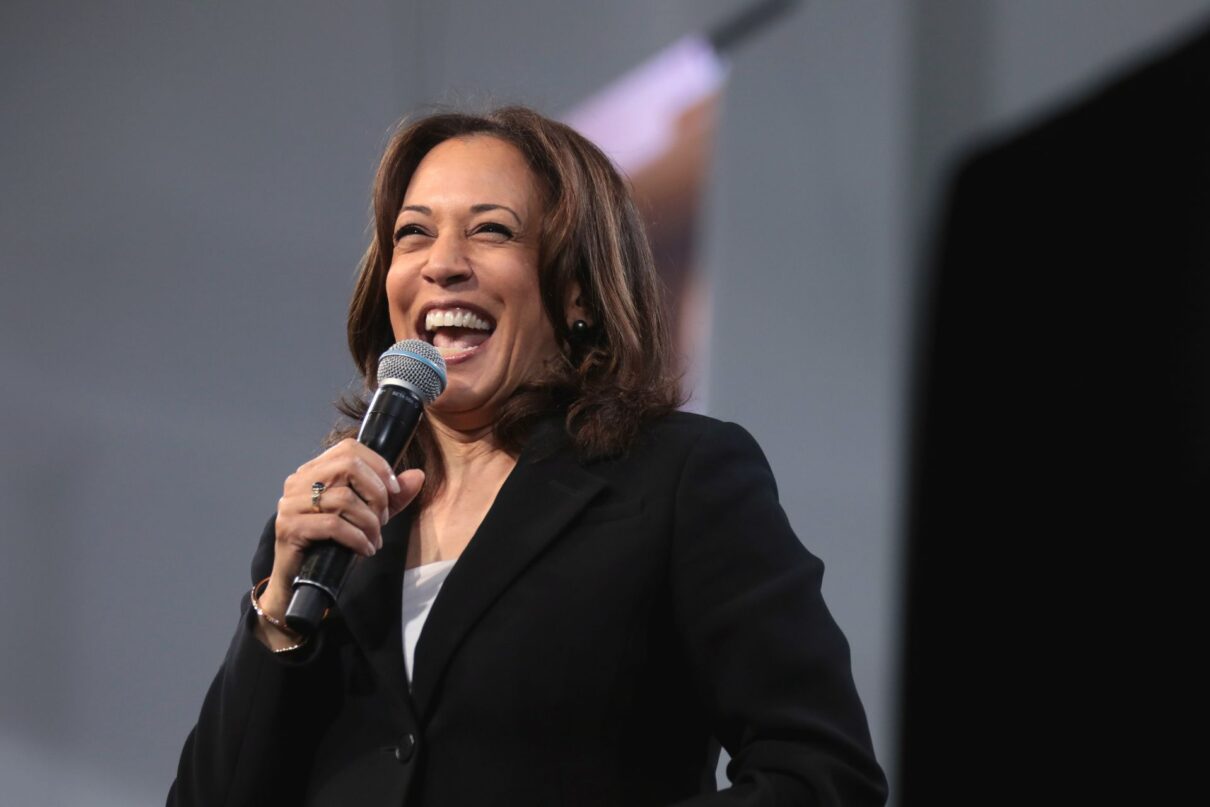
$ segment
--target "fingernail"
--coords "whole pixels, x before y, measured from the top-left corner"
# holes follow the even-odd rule
[[[398,480],[394,474],[390,474],[388,485],[392,492],[398,494],[401,490]]]
[[[384,527],[388,523],[389,519],[389,514],[388,510],[384,509],[381,515],[381,523]]]

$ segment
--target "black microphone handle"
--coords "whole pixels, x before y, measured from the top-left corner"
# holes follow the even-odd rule
[[[326,611],[335,604],[356,555],[351,550],[329,539],[311,546],[307,551],[299,571],[293,582],[293,594],[285,617],[288,627],[303,635],[311,635],[318,629]],[[387,383],[379,387],[372,400],[357,437],[358,442],[369,447],[397,468],[423,414],[423,403],[417,394],[408,388]]]

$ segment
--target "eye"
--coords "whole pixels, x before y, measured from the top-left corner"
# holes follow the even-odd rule
[[[406,237],[414,235],[426,235],[425,231],[418,224],[406,224],[399,227],[394,234],[394,242],[397,244]]]
[[[496,222],[487,222],[478,226],[473,230],[473,234],[482,234],[496,238],[496,240],[508,240],[514,238],[514,231],[506,225]]]

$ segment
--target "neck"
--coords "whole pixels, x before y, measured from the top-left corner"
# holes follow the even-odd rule
[[[440,497],[457,499],[485,478],[507,474],[515,464],[517,458],[503,449],[496,440],[491,424],[468,426],[440,418],[430,418],[432,432],[443,460],[446,478]]]

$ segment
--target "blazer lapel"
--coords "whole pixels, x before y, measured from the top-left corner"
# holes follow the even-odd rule
[[[402,578],[412,518],[410,508],[396,516],[383,530],[383,547],[372,558],[359,558],[350,573],[340,596],[339,612],[356,642],[365,654],[392,706],[401,709],[408,725],[415,725],[415,713],[407,693],[407,680],[404,668],[401,630],[400,626]]]
[[[424,721],[442,675],[456,649],[481,616],[520,573],[562,532],[564,527],[605,487],[605,481],[578,466],[561,437],[562,421],[540,427],[526,447],[485,518],[447,578],[427,618],[418,644],[412,684],[412,696],[419,719]]]

